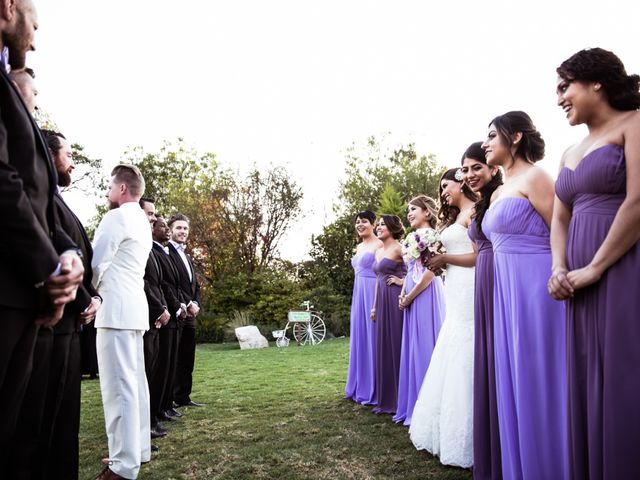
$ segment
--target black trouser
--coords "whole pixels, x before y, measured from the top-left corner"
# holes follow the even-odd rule
[[[143,336],[145,367],[145,371],[149,388],[149,393],[151,428],[155,427],[157,423],[156,412],[159,406],[160,398],[152,393],[158,390],[153,387],[153,382],[156,377],[156,372],[158,363],[159,343],[159,330],[152,326]]]
[[[3,462],[3,474],[7,478],[29,480],[36,477],[39,443],[41,437],[50,370],[51,366],[50,360],[53,347],[53,331],[49,328],[40,328],[36,337],[36,344],[33,355],[32,369],[28,384],[17,419],[19,428],[15,431],[11,444],[7,445],[8,458]]]
[[[196,343],[195,337],[196,333],[195,326],[184,325],[179,334],[178,357],[177,361],[174,388],[174,400],[177,404],[181,405],[189,403],[192,386],[192,373],[194,368]]]
[[[156,370],[152,388],[158,389],[156,393],[160,399],[157,409],[152,411],[152,415],[157,415],[166,410],[172,407],[173,397],[172,393],[177,353],[177,329],[165,327],[159,330],[159,347],[158,364]]]
[[[36,315],[33,310],[18,310],[0,306],[0,413],[0,465],[4,465],[8,451],[7,447],[13,443],[13,435],[31,374],[38,329],[34,322]]]
[[[79,445],[78,441],[80,422],[81,386],[81,363],[80,340],[79,334],[75,331],[68,333],[54,334],[53,349],[51,359],[51,366],[40,447],[39,461],[43,467],[38,478],[45,479],[65,479],[74,480],[78,479],[79,457]]]
[[[89,374],[93,379],[98,373],[98,367],[96,347],[96,337],[97,331],[93,322],[87,325],[83,325],[80,335],[80,339],[82,374]]]

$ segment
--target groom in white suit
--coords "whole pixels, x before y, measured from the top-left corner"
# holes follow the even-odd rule
[[[136,166],[120,165],[114,168],[107,195],[110,210],[101,221],[95,233],[93,249],[93,283],[104,300],[95,321],[97,332],[96,344],[106,429],[108,438],[109,458],[104,460],[106,467],[98,478],[102,479],[137,478],[141,463],[150,460],[150,428],[149,395],[143,351],[143,334],[148,328],[148,308],[144,290],[144,273],[152,242],[148,219],[138,202],[144,191],[144,179]]]

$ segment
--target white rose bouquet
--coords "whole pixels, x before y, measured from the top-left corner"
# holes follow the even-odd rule
[[[444,253],[440,235],[437,231],[431,228],[420,228],[408,234],[402,242],[402,254],[406,261],[420,259],[420,263],[424,266],[433,255]],[[440,276],[444,270],[440,269],[434,273]]]

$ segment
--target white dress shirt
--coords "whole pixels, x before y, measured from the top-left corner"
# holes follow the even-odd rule
[[[185,251],[186,246],[187,245],[178,243],[172,240],[170,240],[170,242],[176,249],[184,264],[189,276],[189,280],[192,281],[192,273],[190,264],[186,256]]]
[[[96,328],[106,328],[144,330],[148,330],[148,307],[144,289],[144,274],[152,243],[151,233],[147,217],[137,202],[128,202],[106,213],[99,225],[94,236],[92,265],[93,271],[93,283],[103,299],[103,303],[97,314],[95,322]]]

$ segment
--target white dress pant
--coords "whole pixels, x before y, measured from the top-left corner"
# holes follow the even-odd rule
[[[146,378],[143,345],[143,331],[105,328],[97,328],[96,344],[101,391],[103,404],[111,470],[126,479],[136,479],[142,462],[148,462],[151,456],[150,445],[150,415],[148,383]]]

